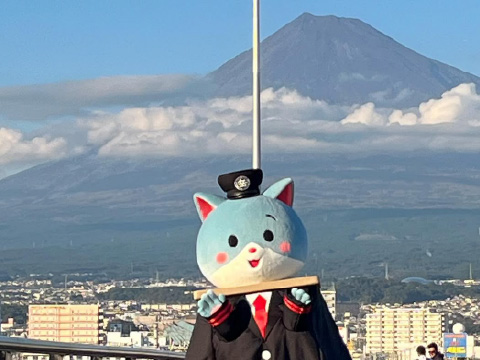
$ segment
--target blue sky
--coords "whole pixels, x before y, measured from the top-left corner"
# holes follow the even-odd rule
[[[213,70],[226,61],[251,46],[251,18],[252,2],[248,0],[220,0],[94,1],[39,1],[3,0],[0,4],[0,51],[1,55],[0,86],[35,84],[93,78],[102,76],[181,73],[203,74]],[[381,0],[375,1],[343,0],[263,0],[261,6],[262,39],[305,12],[321,15],[333,15],[358,18],[420,53],[480,76],[480,0],[449,1],[429,0]]]

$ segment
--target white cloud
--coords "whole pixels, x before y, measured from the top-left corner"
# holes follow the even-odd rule
[[[359,107],[341,121],[342,124],[353,124],[357,123],[361,124],[377,126],[384,125],[385,123],[385,118],[379,113],[375,110],[375,105],[371,102],[363,105]]]
[[[480,151],[480,98],[473,84],[463,84],[444,93],[441,98],[428,101],[408,110],[378,108],[372,102],[357,106],[334,106],[321,101],[302,96],[298,92],[286,89],[267,89],[262,92],[262,151],[268,153],[314,152],[319,154],[338,153],[375,153],[417,151]],[[34,163],[95,149],[100,156],[134,156],[143,157],[188,156],[210,156],[218,154],[251,154],[252,110],[252,96],[193,100],[176,106],[129,107],[115,111],[96,110],[72,123],[48,126],[28,135],[16,130],[3,128],[0,132],[0,164],[20,164],[28,160]]]
[[[4,166],[13,163],[22,163],[33,164],[48,160],[62,157],[66,155],[67,146],[65,139],[59,138],[49,139],[49,137],[35,137],[29,140],[25,139],[23,133],[15,130],[2,127],[0,130],[0,165]]]
[[[400,110],[394,110],[390,115],[388,119],[388,123],[391,124],[396,124],[406,126],[412,125],[416,125],[418,122],[418,116],[415,114],[410,112],[405,114]]]
[[[375,104],[371,102],[358,107],[341,121],[342,124],[351,124],[356,123],[370,126],[399,125],[403,126],[420,125],[434,125],[450,123],[460,123],[467,124],[471,126],[479,126],[480,100],[480,95],[477,94],[475,84],[461,84],[442,94],[441,99],[432,99],[420,104],[418,108],[405,113],[404,111],[396,109],[390,110],[388,117],[385,112],[388,109],[376,109]]]
[[[480,96],[476,92],[475,84],[462,84],[444,93],[440,99],[432,99],[424,103],[419,106],[419,111],[421,115],[419,119],[419,123],[424,124],[437,124],[449,122],[463,122],[475,121],[474,116],[478,116],[478,112],[480,109]]]
[[[231,153],[247,153],[251,151],[251,122],[252,100],[251,96],[241,97],[219,98],[192,102],[187,105],[169,107],[129,108],[116,113],[98,112],[80,121],[80,126],[87,130],[89,143],[99,147],[99,154],[103,156],[149,156],[196,155]],[[308,151],[320,145],[314,137],[308,135],[309,130],[302,125],[302,121],[325,116],[329,113],[346,113],[348,108],[330,107],[324,102],[300,96],[296,91],[268,89],[262,92],[262,107],[265,127],[262,139],[266,151]]]
[[[373,102],[353,107],[332,106],[322,101],[313,100],[288,89],[267,89],[262,92],[262,147],[265,152],[338,152],[343,153],[427,150],[432,151],[475,151],[480,148],[480,142],[475,139],[480,133],[479,97],[473,85],[465,84],[448,91],[439,99],[430,100],[407,112],[396,109],[377,108]],[[128,108],[116,113],[100,112],[82,120],[81,124],[88,134],[89,144],[99,147],[99,154],[103,156],[193,156],[228,153],[251,153],[251,96],[241,97],[218,98],[201,101],[197,100],[186,105],[171,107]]]

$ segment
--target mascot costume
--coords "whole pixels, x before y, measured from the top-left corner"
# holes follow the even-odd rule
[[[350,356],[336,325],[319,290],[318,279],[316,285],[281,288],[275,286],[262,288],[262,284],[270,284],[278,280],[290,278],[302,268],[307,257],[307,237],[305,228],[292,207],[294,195],[293,181],[288,178],[277,182],[261,193],[259,188],[263,178],[262,169],[252,169],[221,175],[218,179],[219,185],[227,194],[227,198],[197,192],[193,199],[202,222],[197,241],[197,261],[202,274],[218,289],[210,290],[203,294],[198,302],[198,314],[186,360],[221,360],[225,359],[260,360],[351,360]],[[260,291],[248,291],[229,296],[223,290],[249,286]]]

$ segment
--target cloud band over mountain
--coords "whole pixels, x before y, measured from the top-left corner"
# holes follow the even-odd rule
[[[69,116],[79,116],[90,109],[119,106],[145,106],[149,104],[168,100],[172,101],[178,96],[184,97],[193,95],[198,96],[207,92],[209,88],[207,83],[197,76],[179,74],[177,75],[120,76],[106,77],[88,80],[63,82],[48,84],[13,86],[0,88],[0,119],[15,121],[21,120],[32,121],[37,121]]]
[[[439,99],[432,99],[406,111],[397,109],[378,108],[372,103],[350,106],[330,105],[323,101],[301,96],[296,91],[283,88],[279,90],[267,89],[262,92],[262,148],[264,152],[289,153],[349,153],[356,154],[377,152],[448,151],[475,152],[480,150],[480,96],[476,91],[475,84],[462,84],[444,93]],[[61,130],[48,126],[41,130],[32,138],[22,132],[4,127],[0,131],[0,162],[3,166],[27,162],[33,164],[94,149],[99,156],[136,157],[206,156],[225,153],[238,154],[251,152],[251,122],[252,96],[190,100],[184,105],[129,107],[117,111],[97,110],[75,120],[69,129],[69,134],[63,135]]]

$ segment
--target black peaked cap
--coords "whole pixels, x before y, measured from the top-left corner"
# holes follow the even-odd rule
[[[240,199],[242,198],[260,195],[260,190],[259,188],[263,179],[263,173],[261,169],[247,169],[239,171],[220,175],[218,176],[218,183],[223,191],[227,193],[227,199]]]

